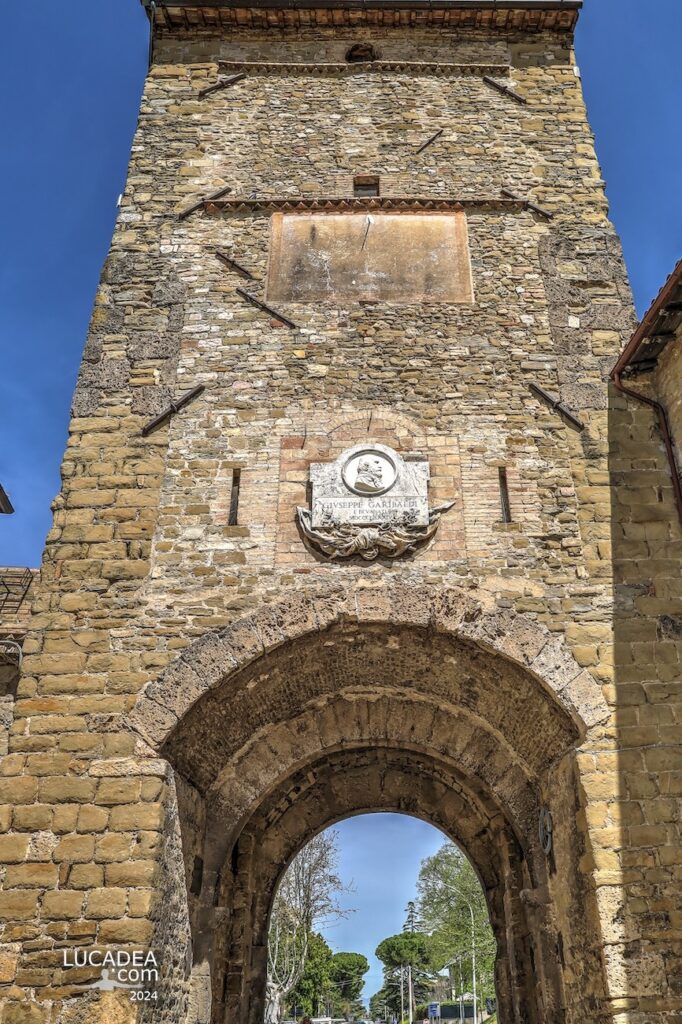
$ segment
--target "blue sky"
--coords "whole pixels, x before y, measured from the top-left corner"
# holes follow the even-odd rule
[[[0,68],[1,113],[0,192],[3,198],[0,282],[0,480],[17,508],[14,516],[0,516],[0,565],[38,565],[50,522],[50,503],[59,489],[59,467],[65,443],[70,402],[98,278],[113,230],[117,197],[124,188],[126,169],[146,67],[148,28],[139,0],[70,0],[7,4],[3,14],[3,53]],[[682,4],[677,0],[586,0],[576,42],[590,114],[607,183],[613,218],[622,237],[639,312],[643,312],[682,253],[680,82],[679,40],[682,30]]]
[[[381,939],[403,930],[407,902],[416,897],[416,884],[422,859],[434,854],[446,840],[442,833],[423,821],[402,814],[383,813],[362,815],[348,819],[334,826],[339,838],[339,873],[345,885],[353,884],[353,891],[344,895],[340,902],[343,907],[353,911],[347,918],[343,918],[323,929],[323,934],[334,952],[349,951],[363,953],[370,962],[370,970],[365,977],[364,999],[368,998],[382,986],[381,964],[373,954]]]

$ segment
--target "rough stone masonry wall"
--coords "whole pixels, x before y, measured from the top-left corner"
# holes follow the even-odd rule
[[[678,459],[678,468],[680,464],[680,452],[682,452],[682,389],[680,389],[680,381],[682,377],[682,327],[676,333],[675,338],[668,344],[659,358],[655,376],[655,393],[666,409]]]
[[[205,33],[160,40],[146,88],[124,201],[100,287],[76,395],[70,435],[10,740],[10,753],[0,764],[0,859],[6,864],[0,901],[4,925],[0,981],[5,985],[2,1024],[56,1020],[77,1020],[75,976],[59,969],[64,945],[149,942],[162,911],[152,905],[162,859],[177,861],[163,827],[166,766],[136,745],[124,722],[138,694],[191,641],[290,591],[392,576],[404,583],[458,584],[563,633],[576,658],[602,681],[615,718],[579,756],[587,872],[598,889],[613,1011],[649,1021],[664,1021],[673,982],[669,940],[648,923],[672,911],[659,908],[660,848],[678,849],[675,819],[649,833],[634,831],[662,806],[653,785],[619,791],[619,780],[673,712],[651,702],[641,683],[614,676],[611,538],[641,544],[671,523],[670,492],[661,473],[662,500],[649,521],[619,527],[628,496],[609,487],[606,373],[633,323],[630,299],[567,41],[547,35],[526,40],[467,33],[380,31],[370,37],[388,58],[513,64],[510,85],[529,100],[525,107],[485,85],[480,74],[394,72],[345,75],[251,71],[239,85],[200,100],[197,92],[217,79],[216,60],[335,61],[365,32],[302,32],[295,36],[274,30],[218,40]],[[213,249],[222,247],[264,280],[268,249],[268,218],[258,211],[174,217],[188,203],[227,184],[239,196],[350,195],[353,173],[379,173],[385,195],[492,197],[507,186],[554,212],[554,220],[512,207],[472,208],[468,217],[475,300],[473,306],[289,305],[281,310],[302,326],[292,333],[241,301],[234,288],[244,283],[215,260]],[[458,500],[434,547],[399,566],[320,565],[291,530],[294,506],[304,501],[308,461],[329,457],[366,438],[426,451],[437,470],[433,494]],[[633,410],[640,448],[613,440],[623,474],[639,461],[661,470],[643,413]],[[201,382],[208,390],[158,432],[142,439],[140,427],[175,395]],[[562,396],[587,426],[576,433],[528,394],[529,379]],[[499,522],[498,466],[509,470],[513,524]],[[242,469],[239,526],[226,525],[233,468]],[[625,925],[618,900],[622,869],[631,874],[633,907]],[[632,719],[654,731],[631,733],[626,755],[620,730]],[[418,156],[416,146],[443,127],[443,137]]]

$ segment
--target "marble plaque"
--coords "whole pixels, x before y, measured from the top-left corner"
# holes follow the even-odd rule
[[[383,445],[355,446],[331,464],[312,464],[310,472],[313,493],[312,510],[312,523],[314,528],[328,527],[336,525],[380,525],[399,518],[415,526],[428,526],[428,491],[429,467],[425,459],[405,461],[398,453]]]
[[[355,446],[342,454],[335,462],[311,464],[312,508],[297,508],[298,521],[303,537],[312,549],[330,559],[358,556],[367,561],[381,557],[393,559],[414,551],[435,534],[441,515],[452,507],[453,501],[431,509],[428,505],[429,466],[426,459],[417,454],[404,457],[389,447],[376,443]]]

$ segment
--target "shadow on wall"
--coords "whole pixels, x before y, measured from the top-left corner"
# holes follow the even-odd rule
[[[679,949],[675,951],[675,929],[680,927],[679,898],[682,862],[679,839],[679,798],[682,793],[682,751],[680,747],[680,653],[682,633],[682,586],[679,579],[682,538],[668,461],[654,411],[611,388],[609,412],[611,533],[614,574],[614,680],[611,698],[616,708],[616,755],[604,753],[605,770],[613,775],[613,790],[602,797],[600,833],[603,837],[596,874],[603,923],[611,922],[605,937],[606,968],[615,1012],[626,1012],[630,1024],[663,1022],[680,1002]],[[636,390],[646,392],[650,383],[638,377]]]

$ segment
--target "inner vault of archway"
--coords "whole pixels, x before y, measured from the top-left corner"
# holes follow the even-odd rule
[[[323,633],[307,635],[258,659],[242,671],[226,677],[185,715],[165,747],[181,774],[204,793],[212,787],[221,773],[256,737],[265,742],[269,732],[310,708],[320,708],[347,692],[361,689],[369,698],[394,693],[393,707],[399,707],[401,692],[415,716],[403,738],[423,733],[425,715],[437,731],[439,718],[455,713],[478,723],[508,752],[509,761],[521,763],[528,774],[538,775],[577,741],[577,728],[569,716],[525,669],[488,653],[469,641],[408,627],[335,625]]]

